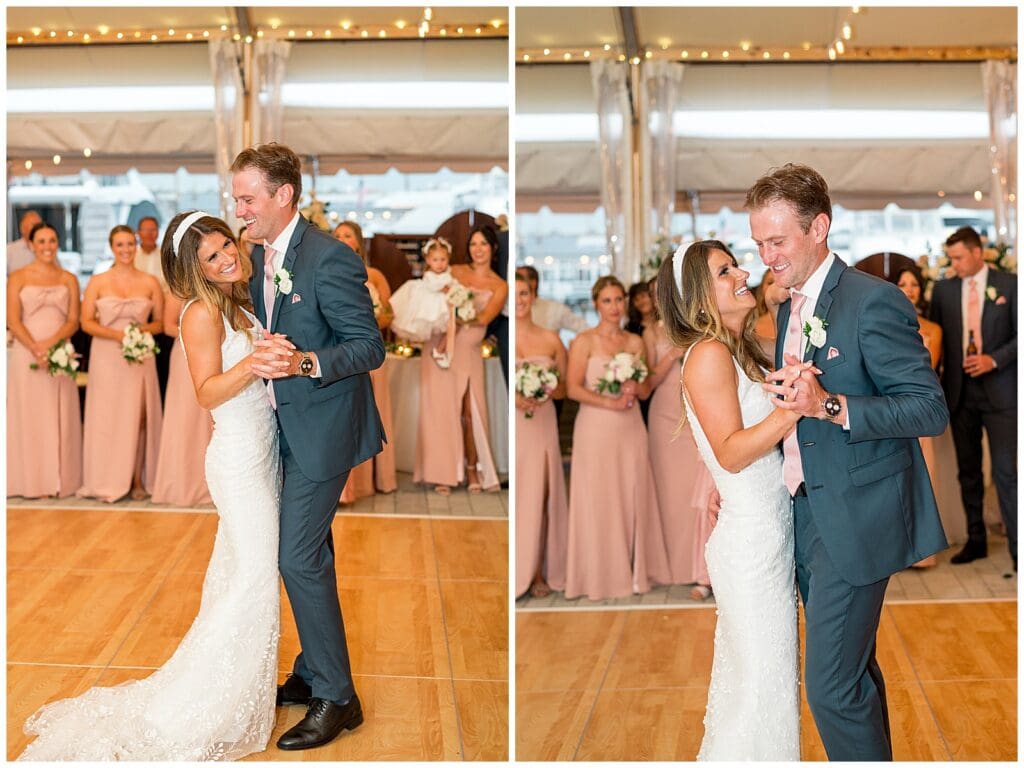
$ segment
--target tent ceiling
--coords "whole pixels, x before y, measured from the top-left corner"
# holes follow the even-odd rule
[[[60,30],[73,29],[80,32],[94,30],[103,25],[119,30],[158,29],[162,27],[217,27],[234,22],[234,7],[221,6],[177,7],[41,7],[8,7],[7,12],[7,29],[13,31],[28,30],[34,27]],[[254,26],[269,29],[275,22],[282,26],[339,26],[345,20],[355,26],[374,26],[403,20],[413,25],[422,18],[424,6],[367,7],[275,7],[253,6],[247,8]],[[500,20],[506,27],[508,22],[508,8],[482,6],[432,7],[434,24],[477,24]]]
[[[325,172],[342,166],[355,172],[374,172],[392,167],[411,171],[449,167],[454,170],[475,171],[508,166],[508,109],[403,109],[400,103],[393,109],[362,110],[285,108],[282,138],[303,155],[318,154]],[[52,113],[52,104],[40,103],[34,112],[7,114],[8,157],[15,173],[25,173],[24,160],[33,160],[33,172],[72,173],[80,167],[113,174],[133,166],[154,171],[183,166],[196,171],[212,171],[215,131],[211,112],[142,113],[126,102],[120,112]],[[284,83],[322,84],[356,82],[462,82],[479,84],[464,87],[492,87],[508,80],[508,40],[484,39],[329,41],[296,41],[288,61]],[[8,46],[8,89],[147,86],[212,86],[208,46],[201,42],[192,44]],[[231,23],[231,8],[8,8],[8,28],[16,25],[83,29],[104,24],[121,29]],[[337,24],[346,19],[354,24],[392,23],[400,18],[415,23],[422,15],[423,7],[383,8],[260,8],[249,8],[255,24]],[[507,7],[434,8],[434,23],[481,23],[496,19],[507,22]],[[54,168],[48,158],[62,154],[62,165]],[[81,153],[88,146],[93,156],[86,160]]]
[[[713,47],[736,47],[744,40],[761,47],[796,47],[807,41],[815,46],[826,45],[836,38],[840,26],[849,13],[849,7],[762,7],[636,7],[637,32],[641,46],[651,48],[697,45]],[[1017,42],[1017,9],[1012,7],[878,7],[865,7],[853,18],[853,45],[867,47],[912,46],[1014,46]],[[616,8],[579,7],[560,8],[518,7],[516,17],[516,48],[560,47],[566,48],[622,44]]]

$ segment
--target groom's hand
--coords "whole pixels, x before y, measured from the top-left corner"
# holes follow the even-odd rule
[[[294,344],[281,334],[272,334],[264,329],[262,338],[254,341],[255,350],[252,354],[251,368],[254,374],[265,379],[275,379],[295,375],[291,369],[298,370],[298,361],[302,356],[296,352]]]

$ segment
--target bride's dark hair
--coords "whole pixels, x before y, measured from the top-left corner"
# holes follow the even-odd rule
[[[753,308],[745,320],[742,333],[738,338],[722,325],[708,261],[713,251],[723,251],[737,265],[734,255],[724,243],[716,240],[704,240],[693,243],[685,252],[682,273],[682,295],[676,283],[673,271],[673,257],[667,258],[662,262],[657,278],[657,303],[668,336],[674,345],[687,349],[702,340],[715,339],[725,344],[751,381],[765,382],[765,369],[773,368],[773,364],[765,355],[754,331],[757,319]]]
[[[194,298],[201,300],[208,308],[225,316],[233,329],[237,331],[243,328],[243,317],[238,308],[243,307],[251,311],[252,305],[248,282],[252,272],[252,261],[239,249],[239,265],[245,278],[232,285],[230,295],[225,294],[206,278],[199,264],[198,248],[204,236],[213,233],[222,235],[238,246],[237,240],[225,222],[215,216],[203,216],[191,224],[180,240],[178,254],[174,253],[173,238],[182,221],[194,212],[188,211],[177,214],[168,225],[161,247],[161,266],[171,292],[185,301]]]

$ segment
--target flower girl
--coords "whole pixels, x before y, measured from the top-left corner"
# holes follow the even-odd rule
[[[393,295],[391,301],[394,317],[391,327],[396,334],[411,341],[427,343],[438,334],[442,334],[431,350],[431,355],[439,367],[447,369],[452,362],[447,350],[454,350],[455,319],[471,320],[473,316],[467,316],[466,311],[472,309],[472,294],[453,279],[449,263],[452,249],[450,243],[442,237],[430,239],[423,248],[427,270],[421,279],[414,279],[403,283]]]

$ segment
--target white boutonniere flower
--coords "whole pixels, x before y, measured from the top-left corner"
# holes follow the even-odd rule
[[[816,348],[820,348],[826,343],[827,335],[824,329],[828,326],[828,322],[816,316],[812,316],[804,325],[803,330],[803,334],[808,340],[808,344]],[[804,349],[806,354],[807,348]]]
[[[292,275],[288,270],[281,268],[275,271],[273,280],[275,285],[275,295],[286,294],[290,294],[293,288]]]
[[[988,286],[986,289],[986,296],[990,301],[995,302],[999,297],[998,292],[994,286]]]

